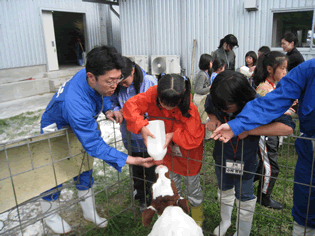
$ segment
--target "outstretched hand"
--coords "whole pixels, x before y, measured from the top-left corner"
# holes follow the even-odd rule
[[[220,125],[217,129],[213,131],[213,134],[209,137],[212,138],[215,140],[219,140],[218,139],[223,142],[226,143],[233,137],[234,137],[234,134],[230,127],[227,123]]]
[[[134,157],[138,159],[136,161],[140,163],[138,165],[142,166],[146,168],[149,168],[153,166],[154,164],[155,166],[154,162],[154,159],[152,157],[144,158],[138,157]]]
[[[148,136],[153,137],[151,138],[155,139],[155,137],[149,130],[146,126],[143,126],[141,129],[141,134],[144,141],[144,143],[147,147],[147,142]]]
[[[154,164],[154,159],[151,157],[144,158],[140,157],[138,157],[128,156],[126,162],[126,164],[129,164],[142,166],[148,168],[156,164]]]

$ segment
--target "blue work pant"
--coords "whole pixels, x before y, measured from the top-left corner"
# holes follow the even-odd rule
[[[74,180],[76,183],[76,188],[79,190],[87,190],[91,188],[94,182],[94,178],[92,177],[93,169],[89,170],[91,171],[86,171],[75,177],[74,176]],[[48,201],[56,200],[58,199],[60,195],[60,191],[58,191],[58,187],[59,188],[63,185],[61,184],[43,193],[51,192],[52,193],[42,198],[45,200]]]

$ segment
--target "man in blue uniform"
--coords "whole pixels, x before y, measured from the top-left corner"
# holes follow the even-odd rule
[[[114,92],[118,84],[122,79],[121,70],[124,66],[124,62],[122,57],[114,47],[103,46],[92,49],[87,56],[86,69],[82,69],[68,81],[63,84],[53,97],[46,109],[41,120],[41,132],[44,133],[54,125],[58,129],[66,127],[70,127],[73,131],[85,150],[90,156],[98,158],[104,161],[119,171],[126,164],[140,165],[145,167],[149,167],[153,166],[153,158],[143,158],[130,156],[111,147],[105,143],[97,126],[96,120],[99,114],[103,111],[113,121],[113,117],[110,111],[112,105],[109,98]],[[92,175],[92,170],[82,173],[73,179],[79,183],[76,185],[79,197],[85,197],[84,201],[79,201],[83,211],[83,215],[86,220],[93,222],[102,228],[107,226],[107,220],[98,216],[95,210],[95,203],[92,186],[94,181]],[[71,227],[56,213],[45,218],[46,224],[56,233],[66,233],[71,231]],[[57,200],[61,192],[56,190],[53,194],[46,195],[41,202],[43,212],[54,210],[57,206],[56,200]]]
[[[224,142],[228,142],[232,137],[257,127],[268,123],[283,114],[286,110],[290,108],[295,99],[299,99],[300,108],[298,112],[300,124],[301,137],[296,140],[295,144],[298,155],[295,171],[293,205],[292,213],[294,221],[293,230],[293,235],[315,235],[315,174],[314,170],[315,130],[315,60],[314,58],[299,65],[293,69],[284,77],[279,82],[275,90],[262,97],[247,103],[242,112],[233,120],[217,128],[213,133],[212,138],[219,139]],[[276,101],[271,103],[270,101]]]

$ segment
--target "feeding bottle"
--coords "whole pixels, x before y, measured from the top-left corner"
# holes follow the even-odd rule
[[[253,72],[251,72],[249,71],[249,67],[245,66],[241,66],[240,69],[240,73],[241,73],[248,77],[248,78],[252,76]]]
[[[166,138],[165,133],[165,125],[163,121],[161,120],[154,120],[148,122],[150,123],[146,126],[149,130],[155,137],[155,139],[149,136],[147,142],[147,150],[148,154],[152,157],[157,165],[162,163],[162,161],[167,151],[167,148],[163,149],[163,147],[165,143]]]

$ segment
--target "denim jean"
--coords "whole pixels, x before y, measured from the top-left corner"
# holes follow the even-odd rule
[[[238,175],[228,174],[225,173],[225,168],[221,168],[222,167],[216,165],[215,170],[217,177],[219,190],[226,191],[235,187],[235,196],[238,200],[242,201],[246,201],[251,200],[255,198],[253,190],[253,188],[254,174],[252,178],[248,179],[241,179],[241,176]],[[221,169],[222,171],[222,183],[221,180]],[[221,182],[222,184],[222,190],[221,187]]]

